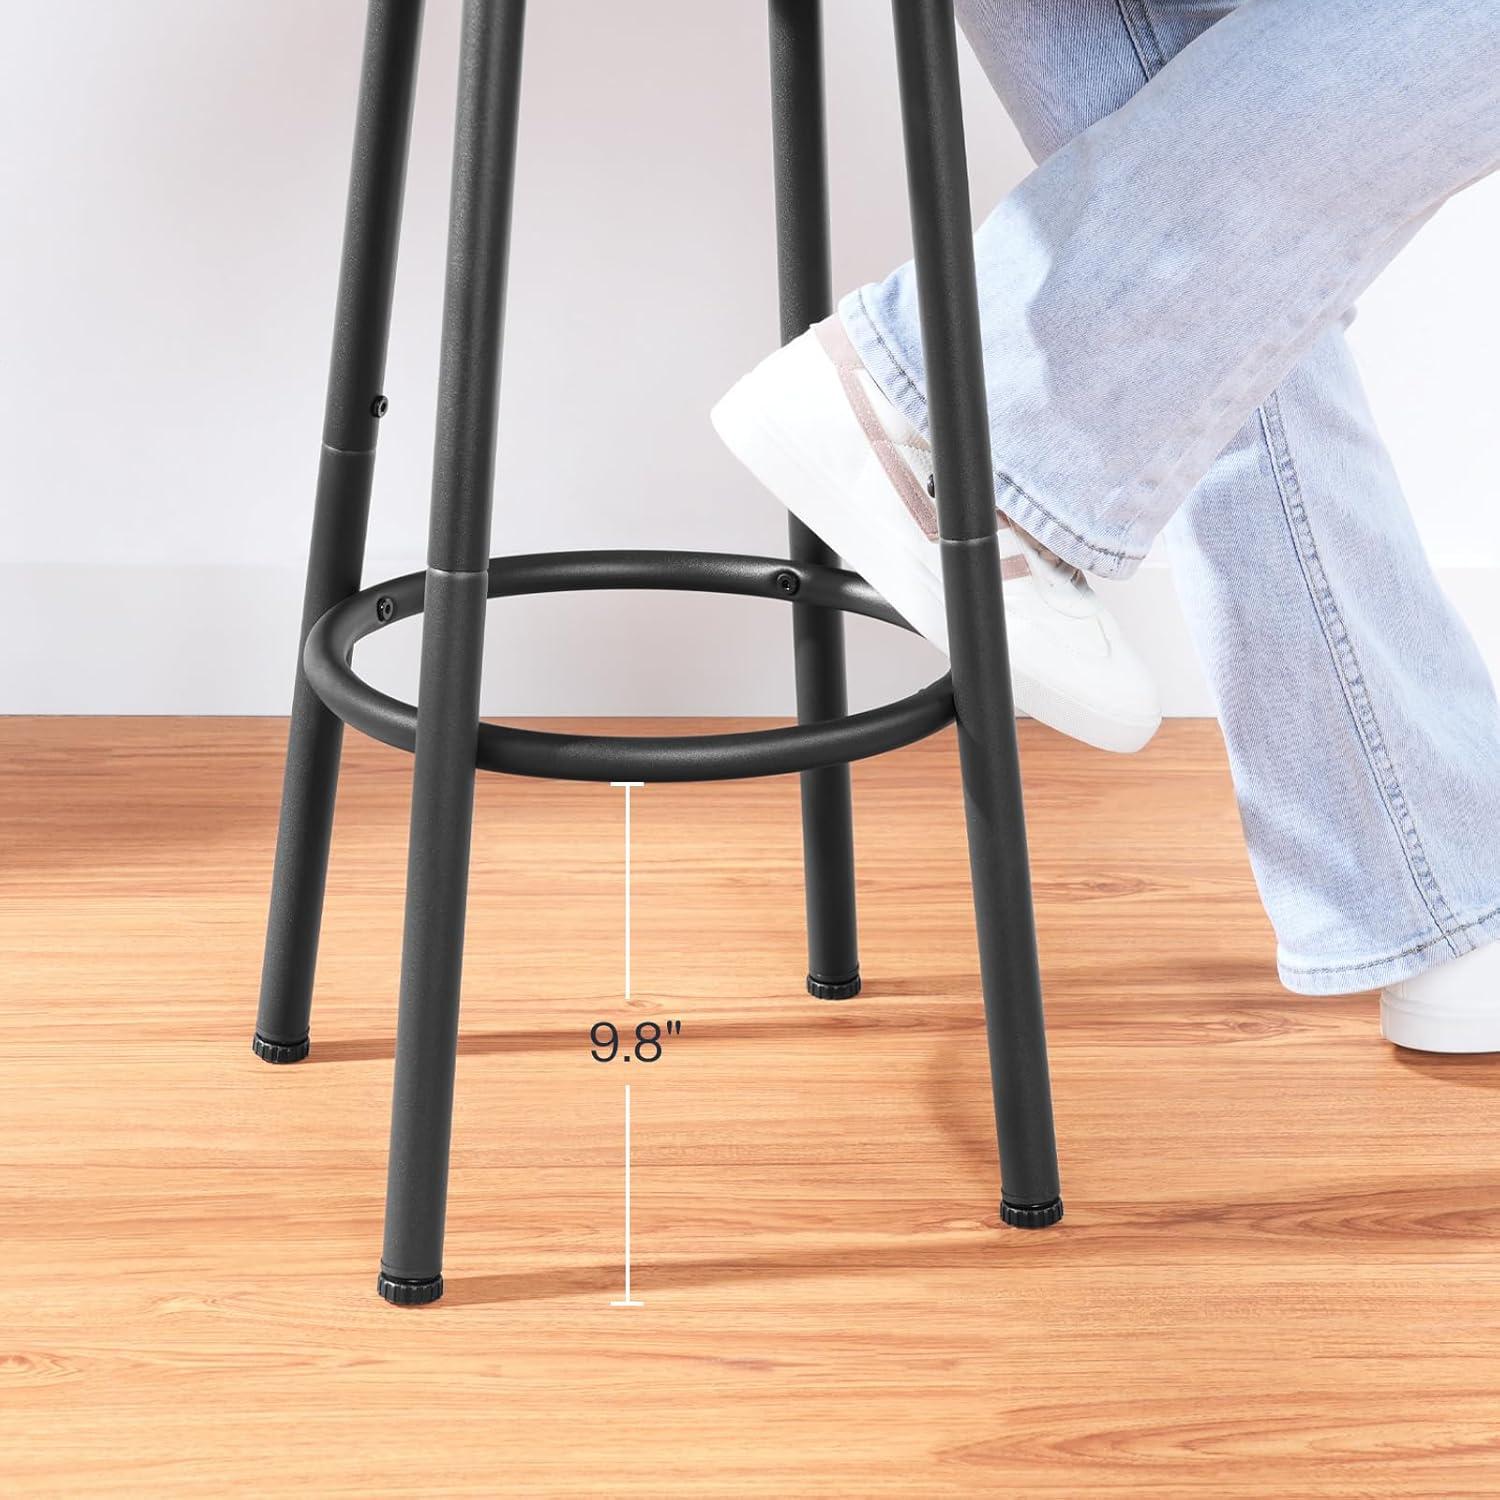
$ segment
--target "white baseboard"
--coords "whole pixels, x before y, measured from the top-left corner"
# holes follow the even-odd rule
[[[300,569],[268,566],[74,566],[20,563],[4,568],[11,617],[0,652],[0,712],[11,714],[128,714],[257,715],[286,713],[300,606]],[[483,711],[495,715],[778,715],[792,711],[789,634],[784,609],[771,603],[684,595],[615,593],[540,597],[491,605]],[[1168,715],[1212,715],[1213,706],[1184,627],[1167,571],[1149,566],[1128,584],[1105,585],[1111,605],[1157,671]],[[924,643],[877,623],[853,618],[849,625],[851,697],[857,708],[903,694],[942,671],[942,659]],[[1493,665],[1500,659],[1500,569],[1455,567],[1438,573]],[[384,689],[409,699],[414,693],[419,629],[409,624],[390,628],[361,648],[360,670]],[[387,577],[414,567],[407,562],[371,562],[370,578]]]

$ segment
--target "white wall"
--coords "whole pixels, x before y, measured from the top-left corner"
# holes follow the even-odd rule
[[[264,0],[250,7],[185,0],[0,0],[0,487],[0,547],[9,617],[0,656],[0,712],[277,712],[287,701],[322,400],[363,12],[358,0]],[[531,8],[508,335],[496,550],[653,545],[780,552],[784,522],[776,507],[721,454],[704,420],[710,400],[775,339],[765,17],[757,0],[548,0]],[[1432,551],[1492,657],[1500,659],[1493,351],[1500,339],[1493,270],[1500,233],[1500,192],[1491,184],[1451,209],[1367,301],[1355,335]],[[490,712],[783,712],[790,706],[786,613],[775,605],[659,596],[582,595],[494,606],[486,703]],[[419,566],[424,542],[454,85],[457,0],[430,0],[371,542],[370,578]],[[870,0],[828,0],[837,285],[878,276],[907,252],[905,198],[887,8]],[[1207,708],[1161,570],[1112,595],[1153,654],[1177,713]],[[982,211],[1025,170],[1024,154],[977,70],[964,60],[976,206]],[[895,632],[852,624],[854,696],[868,704],[937,671],[936,654]],[[415,626],[387,632],[362,659],[393,690],[410,687]]]

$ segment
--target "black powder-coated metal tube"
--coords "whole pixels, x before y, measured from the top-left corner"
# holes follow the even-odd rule
[[[461,56],[438,403],[438,418],[419,694],[384,1242],[377,1290],[392,1303],[431,1302],[442,1294],[441,1274],[471,837],[484,627],[489,579],[488,551],[525,8],[523,0],[465,0],[461,24]]]
[[[302,646],[315,623],[335,604],[357,591],[361,582],[378,424],[385,407],[382,394],[423,9],[421,0],[372,0],[368,12],[321,455],[301,627]],[[257,1053],[270,1062],[295,1062],[306,1054],[344,724],[308,686],[299,650],[254,1045]]]
[[[769,0],[778,270],[782,341],[787,342],[830,313],[832,300],[821,0]],[[826,998],[846,999],[860,990],[851,779],[847,766],[834,765],[802,773],[802,815],[810,993]],[[840,719],[848,713],[844,625],[838,611],[802,603],[792,611],[798,718],[804,725]],[[791,559],[837,567],[838,557],[809,529],[793,516],[788,527]]]
[[[893,0],[921,328],[973,888],[1002,1177],[1002,1218],[1020,1227],[1046,1227],[1062,1214],[1022,794],[1000,577],[996,515],[952,0]]]

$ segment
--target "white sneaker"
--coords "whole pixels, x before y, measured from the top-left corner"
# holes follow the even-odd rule
[[[710,420],[726,445],[767,488],[877,590],[914,628],[946,654],[948,647],[929,444],[874,384],[835,314],[777,351],[734,385],[713,410]],[[1000,517],[1000,567],[1014,695],[1018,708],[1061,732],[1102,749],[1131,753],[1148,743],[1161,718],[1155,683],[1083,576]]]
[[[1479,1053],[1500,1051],[1500,942],[1488,944],[1381,991],[1381,1031],[1386,1040],[1407,1049],[1443,1053]]]

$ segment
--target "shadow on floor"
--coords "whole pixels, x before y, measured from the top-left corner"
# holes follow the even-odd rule
[[[1004,1260],[1007,1274],[1042,1263],[1046,1256],[999,1252],[989,1236],[966,1246],[947,1241],[939,1248],[908,1241],[896,1246],[852,1248],[846,1252],[815,1254],[804,1251],[789,1255],[767,1254],[658,1262],[638,1258],[633,1267],[633,1296],[645,1300],[654,1291],[697,1289],[743,1282],[768,1283],[819,1276],[886,1275],[898,1271],[994,1267]],[[446,1280],[443,1306],[469,1306],[596,1295],[602,1302],[623,1296],[622,1266],[614,1262],[604,1265],[453,1278]]]
[[[1405,1070],[1447,1085],[1495,1091],[1500,1091],[1500,1057],[1493,1054],[1441,1054],[1412,1051],[1394,1046],[1392,1051],[1399,1065]]]
[[[1418,1187],[1398,1188],[1376,1182],[1331,1182],[1298,1197],[1257,1196],[1213,1202],[1190,1199],[1150,1204],[1095,1203],[1051,1230],[1029,1231],[1002,1229],[995,1218],[984,1221],[981,1229],[903,1235],[899,1243],[849,1244],[834,1251],[778,1253],[661,1261],[638,1257],[634,1264],[634,1294],[647,1301],[654,1290],[695,1289],[748,1281],[768,1283],[818,1276],[884,1276],[905,1271],[1001,1271],[1009,1279],[1127,1257],[1139,1268],[1162,1263],[1180,1267],[1196,1258],[1221,1259],[1232,1246],[1262,1264],[1281,1255],[1304,1268],[1310,1255],[1363,1260],[1372,1255],[1429,1268],[1434,1257],[1472,1256],[1474,1265],[1488,1265],[1500,1232],[1500,1184],[1489,1178],[1430,1177]],[[450,1278],[443,1305],[466,1306],[586,1296],[607,1300],[622,1295],[622,1266],[616,1261],[600,1265]]]

